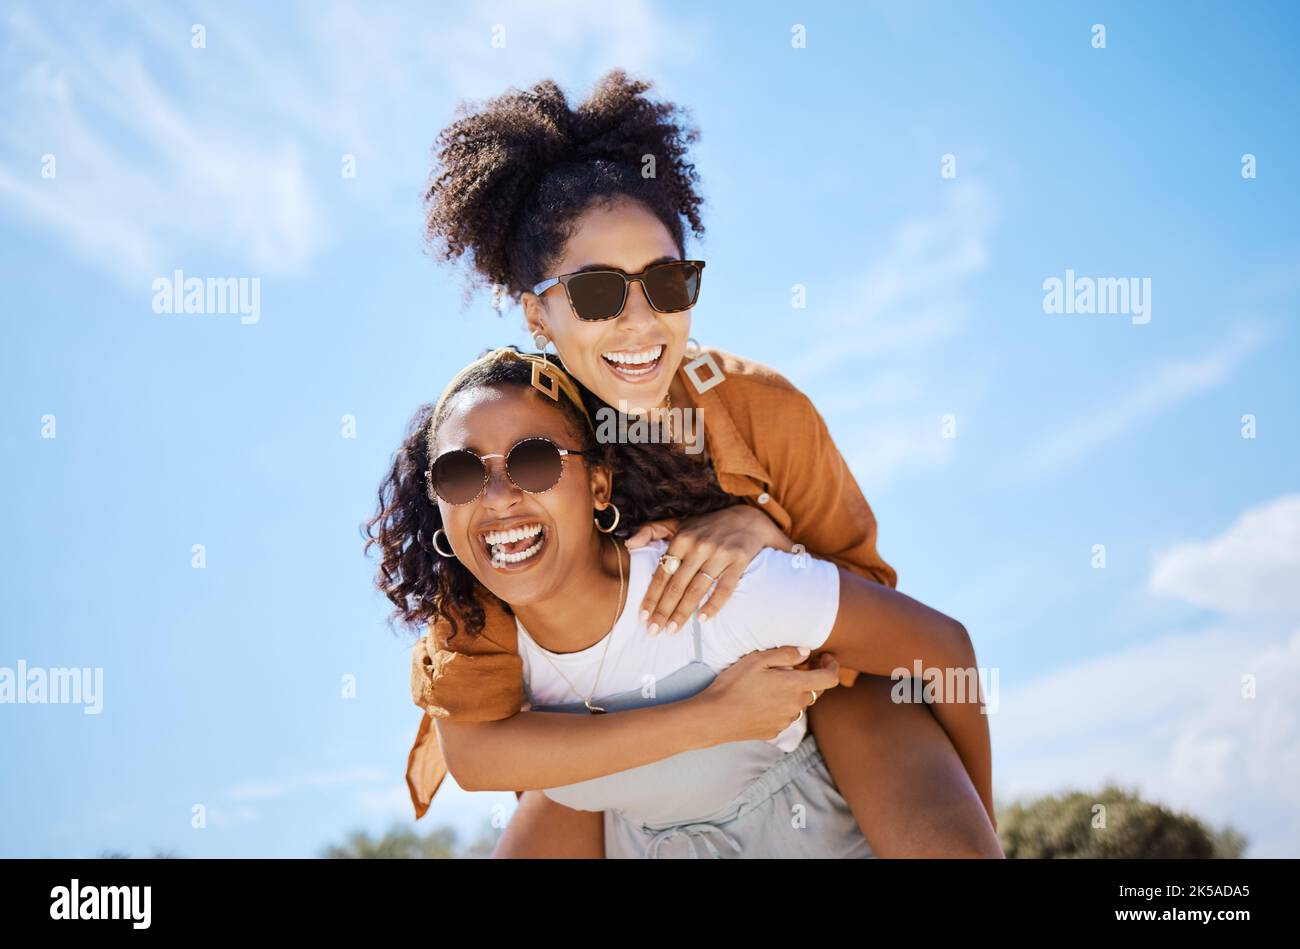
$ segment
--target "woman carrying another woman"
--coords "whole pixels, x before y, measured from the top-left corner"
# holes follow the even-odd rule
[[[893,587],[896,574],[877,554],[875,518],[814,405],[776,371],[715,349],[687,355],[692,315],[704,268],[685,260],[685,225],[702,234],[695,173],[685,154],[695,135],[674,106],[646,98],[647,85],[615,71],[604,77],[588,100],[572,110],[554,82],[508,93],[464,114],[439,137],[439,166],[428,193],[428,231],[446,260],[469,254],[475,277],[519,301],[539,349],[553,342],[565,369],[604,403],[646,418],[691,408],[703,422],[705,453],[689,457],[712,475],[736,503],[707,513],[652,524],[628,541],[631,548],[667,538],[669,559],[655,571],[640,605],[647,625],[674,637],[711,588],[703,616],[719,613],[752,560],[766,546],[789,552],[797,545],[881,586]],[[883,855],[991,855],[999,853],[992,821],[991,755],[969,747],[959,754],[924,704],[893,702],[889,679],[845,674],[846,689],[831,689],[808,716],[831,773],[876,853]],[[483,627],[479,636],[458,635],[455,623],[434,621],[413,654],[413,697],[427,711],[408,762],[408,782],[419,815],[447,772],[431,718],[446,741],[460,725],[502,724],[520,712],[524,702],[519,637],[511,616],[479,596]],[[599,816],[564,808],[542,794],[524,793],[499,850],[504,855],[600,854]]]
[[[381,494],[377,541],[384,551],[385,588],[406,620],[419,622],[430,609],[446,618],[470,614],[465,597],[480,597],[474,581],[514,613],[530,707],[507,724],[437,724],[452,769],[472,789],[541,789],[555,803],[602,818],[605,854],[609,856],[870,857],[872,850],[827,769],[802,710],[839,681],[834,661],[804,673],[788,667],[813,650],[826,650],[852,668],[881,675],[919,660],[925,668],[970,669],[976,658],[962,626],[902,594],[821,560],[766,548],[744,569],[727,604],[682,636],[654,635],[633,611],[667,545],[661,540],[629,552],[615,539],[626,516],[633,527],[647,516],[710,510],[730,501],[690,457],[671,446],[602,445],[577,384],[542,357],[496,349],[460,372],[437,403],[419,411]],[[988,739],[979,702],[944,700],[933,707],[957,746],[977,756]],[[743,724],[720,742],[710,715]],[[675,739],[679,751],[667,755],[655,735]],[[781,646],[802,646],[782,656],[758,652]]]

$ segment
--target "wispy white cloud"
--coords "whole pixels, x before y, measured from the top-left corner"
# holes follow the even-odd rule
[[[1249,836],[1252,856],[1300,856],[1300,691],[1293,686],[1300,674],[1300,628],[1257,615],[1256,597],[1294,607],[1295,592],[1278,596],[1275,586],[1293,587],[1300,544],[1300,498],[1292,495],[1247,512],[1219,538],[1181,546],[1158,560],[1148,586],[1196,605],[1207,605],[1236,614],[1231,621],[1205,629],[1173,633],[1062,668],[1002,692],[1000,708],[991,723],[998,763],[997,786],[1003,797],[1035,795],[1067,788],[1095,789],[1110,780],[1139,788],[1144,795],[1192,812],[1216,825],[1229,821]]]
[[[996,207],[985,187],[973,182],[953,183],[938,211],[905,219],[894,229],[884,252],[875,256],[869,268],[852,282],[831,292],[834,304],[826,308],[808,345],[785,364],[789,376],[811,376],[883,356],[916,352],[956,333],[970,311],[964,291],[968,280],[985,269],[989,260],[988,237],[996,222]]]
[[[585,0],[542,6],[518,0],[485,10],[468,6],[430,12],[417,6],[380,7],[309,3],[260,10],[207,5],[187,11],[133,3],[116,10],[19,5],[5,12],[6,54],[0,77],[8,92],[0,101],[0,197],[11,211],[66,241],[81,256],[132,285],[207,253],[259,274],[301,274],[338,231],[338,203],[397,199],[410,206],[412,247],[419,232],[418,195],[428,171],[429,146],[455,98],[486,96],[551,75],[580,95],[606,67],[648,70],[666,56],[689,57],[699,40],[646,2],[611,5]],[[357,178],[342,181],[342,155],[356,155]],[[43,179],[41,156],[54,154],[58,176]],[[191,26],[197,22],[206,30],[204,49],[191,46]]]
[[[855,477],[866,490],[877,492],[892,484],[906,473],[939,468],[954,457],[956,440],[942,437],[940,419],[938,415],[913,412],[904,417],[878,418],[851,443],[855,446],[845,453]]]
[[[304,773],[277,778],[242,783],[229,789],[226,794],[233,800],[262,800],[279,798],[315,788],[378,783],[391,778],[391,774],[381,769],[373,768],[359,768],[341,771]]]
[[[906,473],[935,469],[953,459],[956,441],[943,436],[941,418],[951,407],[936,412],[930,398],[935,379],[943,373],[944,359],[969,318],[969,281],[987,268],[990,258],[989,238],[998,218],[995,203],[988,191],[976,182],[958,181],[945,191],[943,202],[935,211],[906,218],[896,226],[883,250],[860,277],[829,294],[834,304],[820,309],[816,333],[808,335],[806,345],[781,364],[794,381],[809,380],[808,390],[836,429],[835,415],[854,419],[852,432],[840,426],[835,435],[863,489],[875,494]],[[829,382],[837,371],[852,371],[852,384],[835,386]]]
[[[1166,551],[1158,557],[1148,585],[1151,592],[1184,600],[1192,605],[1233,614],[1250,614],[1275,611],[1300,612],[1300,495],[1288,495],[1245,511],[1224,534],[1210,540],[1185,542]]]
[[[20,9],[11,11],[9,25],[15,51],[9,68],[19,70],[19,93],[5,108],[4,156],[0,169],[0,189],[28,219],[70,241],[75,250],[126,281],[137,281],[179,265],[197,250],[213,251],[260,272],[296,272],[320,248],[322,239],[320,201],[308,179],[302,152],[288,129],[241,128],[230,112],[239,110],[238,101],[217,104],[193,95],[178,61],[209,52],[189,48],[188,30],[178,33],[169,49],[156,44],[108,51],[88,41],[85,32],[97,29],[93,18],[71,17],[48,25],[43,17]],[[41,154],[54,156],[56,177],[42,178]]]
[[[1006,798],[1038,795],[1064,789],[1096,789],[1110,781],[1139,788],[1144,795],[1193,812],[1215,826],[1230,821],[1250,837],[1252,856],[1300,856],[1300,693],[1292,685],[1300,674],[1300,629],[1284,640],[1238,628],[1223,628],[1200,633],[1172,635],[1054,672],[1019,688],[1003,689],[1000,709],[991,722],[997,765],[997,793]],[[1245,676],[1254,677],[1255,698],[1243,694]]]
[[[1106,444],[1125,435],[1166,411],[1228,380],[1247,357],[1263,341],[1263,333],[1247,328],[1204,355],[1162,363],[1147,371],[1113,401],[1088,412],[1033,447],[1015,462],[1014,477],[1028,479],[1054,474],[1072,462]]]
[[[413,814],[409,791],[404,782],[394,782],[389,774],[389,786],[380,788],[360,789],[353,793],[353,799],[358,809],[369,816],[377,816],[391,818],[411,818]],[[441,788],[440,795],[447,789]]]
[[[234,807],[215,806],[208,807],[205,814],[207,825],[214,828],[227,828],[256,821],[259,817],[258,811],[251,806],[243,805]]]

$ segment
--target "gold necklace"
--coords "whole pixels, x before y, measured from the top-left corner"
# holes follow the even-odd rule
[[[668,433],[668,438],[671,443],[673,439],[672,417],[670,411],[672,407],[670,393],[666,391],[665,396],[665,405],[661,413],[661,418],[666,412]]]
[[[606,638],[606,645],[599,665],[591,694],[583,700],[585,706],[593,714],[605,713],[607,710],[592,703],[598,686],[599,679],[608,650],[613,638],[613,632],[622,610],[625,583],[622,553],[617,542],[610,538],[615,547],[616,557],[618,561],[620,581],[620,588],[616,608],[610,630]],[[568,684],[574,693],[581,697],[581,693],[556,665],[544,648],[542,654]]]

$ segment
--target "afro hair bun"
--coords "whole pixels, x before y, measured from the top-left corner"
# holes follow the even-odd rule
[[[514,298],[543,278],[542,270],[561,252],[573,220],[597,199],[625,196],[642,202],[659,217],[684,253],[684,221],[698,238],[703,235],[697,172],[687,158],[687,147],[699,138],[682,107],[646,97],[653,83],[632,79],[616,68],[602,77],[586,100],[572,108],[556,82],[544,79],[525,91],[515,88],[481,103],[463,102],[457,107],[455,120],[440,132],[434,146],[436,163],[425,198],[425,235],[438,258],[452,262],[469,256],[471,284],[503,286]],[[642,173],[653,157],[653,175]]]

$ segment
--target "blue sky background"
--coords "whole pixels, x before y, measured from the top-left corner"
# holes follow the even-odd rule
[[[188,856],[311,856],[358,825],[376,832],[411,817],[402,770],[421,713],[409,700],[409,640],[390,633],[357,532],[409,414],[484,346],[526,342],[517,310],[496,316],[482,296],[463,306],[461,276],[422,253],[420,200],[433,140],[458,101],[553,77],[578,100],[605,69],[622,65],[694,112],[708,235],[688,250],[710,262],[693,336],[777,367],[815,398],[879,517],[881,553],[899,570],[900,588],[965,621],[999,684],[993,728],[997,793],[1006,799],[1115,780],[1248,835],[1253,856],[1300,856],[1300,405],[1297,62],[1300,16],[1292,4],[790,3],[573,3],[403,4],[9,4],[0,18],[0,278],[3,282],[0,666],[102,666],[105,710],[93,717],[72,706],[0,705],[0,855],[55,856],[169,850]],[[261,319],[153,313],[151,282],[173,273],[261,278]],[[1151,278],[1151,319],[1043,312],[1043,280],[1076,275]],[[471,836],[512,794],[467,794],[449,786],[417,829],[446,821]],[[790,48],[794,23],[807,26],[807,49]],[[206,545],[207,568],[191,568],[191,545]],[[807,309],[791,308],[792,285],[807,287]],[[1256,155],[1258,178],[1242,179],[1244,153]],[[1092,48],[1092,24],[1106,25],[1106,49]],[[208,827],[191,828],[193,805],[207,807]],[[957,177],[940,177],[943,155],[956,155]],[[206,27],[206,49],[191,47],[192,24]],[[340,175],[342,155],[356,155],[356,178]],[[506,49],[491,47],[493,24],[505,25]],[[1257,438],[1241,437],[1244,414],[1256,416]],[[46,414],[57,417],[57,438],[40,437]],[[1093,569],[1093,544],[1106,545],[1106,568]]]

